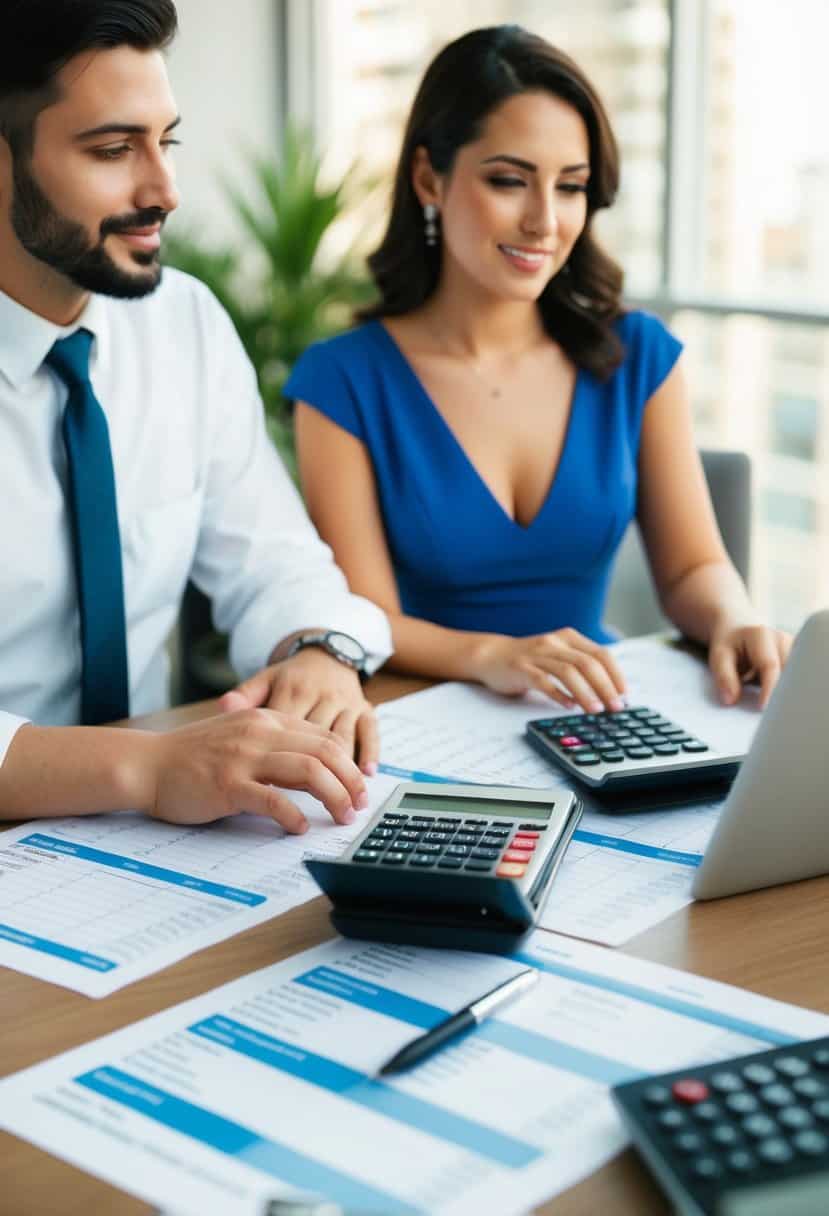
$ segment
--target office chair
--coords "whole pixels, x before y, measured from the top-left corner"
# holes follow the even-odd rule
[[[701,457],[715,513],[727,552],[744,581],[748,581],[750,560],[751,490],[751,466],[749,457],[744,452],[703,450]],[[614,570],[604,616],[607,626],[625,636],[648,633],[669,627],[659,605],[636,522],[630,525],[621,545]]]

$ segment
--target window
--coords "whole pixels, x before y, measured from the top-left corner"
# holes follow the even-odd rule
[[[808,532],[814,531],[816,524],[816,507],[813,499],[800,495],[786,493],[768,488],[763,494],[763,510],[765,519],[770,523],[786,529],[795,529]]]
[[[772,407],[772,447],[775,452],[811,461],[815,460],[817,449],[818,403],[815,399],[806,397],[797,397],[782,393],[775,396]]]
[[[829,7],[824,0],[792,0],[784,7],[776,0],[707,0],[704,39],[707,44],[701,204],[704,254],[700,262],[702,280],[692,286],[704,293],[764,300],[798,309],[829,308],[829,142],[826,132],[826,116],[829,112],[829,78],[825,64],[825,47],[829,32]]]

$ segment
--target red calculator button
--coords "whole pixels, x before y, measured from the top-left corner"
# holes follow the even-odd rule
[[[706,1100],[709,1096],[709,1088],[704,1082],[691,1078],[684,1078],[675,1082],[672,1086],[672,1093],[675,1099],[686,1104],[694,1104]]]
[[[501,860],[508,863],[519,863],[525,866],[530,863],[530,856],[526,851],[509,848],[504,853]]]
[[[526,864],[517,864],[506,859],[496,870],[496,876],[508,878],[521,878],[525,873],[527,868]],[[510,858],[508,853],[504,855],[505,859]]]
[[[519,835],[512,840],[509,847],[513,849],[521,849],[530,852],[536,848],[536,841]]]
[[[570,748],[583,745],[583,741],[577,736],[570,735],[561,738],[558,742],[561,747]]]
[[[536,840],[540,839],[540,832],[528,830],[524,828],[520,828],[516,836],[516,839]]]

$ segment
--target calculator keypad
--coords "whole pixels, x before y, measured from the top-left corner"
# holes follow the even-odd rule
[[[436,868],[443,870],[469,872],[477,875],[493,873],[500,877],[523,878],[532,861],[546,827],[539,822],[519,824],[481,818],[409,816],[399,812],[391,812],[382,816],[355,851],[351,859],[358,864],[405,866],[421,869]]]
[[[672,1196],[691,1195],[700,1211],[714,1214],[720,1193],[738,1184],[762,1184],[829,1168],[829,1038],[783,1047],[721,1065],[711,1065],[619,1086],[614,1092],[625,1116],[641,1143],[646,1141],[670,1182]]]
[[[579,767],[591,767],[601,764],[622,764],[626,759],[638,761],[667,756],[702,753],[709,750],[708,746],[656,711],[645,707],[537,720],[534,725],[550,742],[557,755]]]

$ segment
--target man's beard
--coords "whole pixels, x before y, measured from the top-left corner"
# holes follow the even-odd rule
[[[104,247],[104,239],[111,233],[150,226],[165,221],[166,212],[158,208],[149,208],[124,216],[110,217],[102,222],[99,243],[92,244],[83,226],[64,216],[54,207],[25,165],[16,162],[14,172],[15,189],[11,210],[11,222],[17,238],[29,254],[48,265],[82,289],[95,293],[122,298],[140,298],[154,291],[161,279],[162,270],[157,251],[132,250],[131,255],[137,267],[144,267],[143,272],[131,273],[117,266]]]

